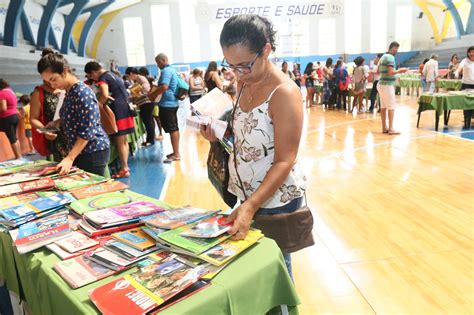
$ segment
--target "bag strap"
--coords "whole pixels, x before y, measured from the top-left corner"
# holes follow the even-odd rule
[[[42,124],[45,124],[44,109],[44,87],[42,86],[38,86],[37,88],[39,93],[40,105],[40,117],[39,117]]]
[[[233,135],[233,149],[232,151],[233,155],[233,159],[235,171],[236,174],[242,191],[245,199],[244,201],[248,200],[247,199],[247,196],[244,188],[242,180],[238,172],[237,160],[237,156],[235,148],[235,141],[234,122],[235,112],[238,105],[240,101],[241,96],[246,85],[244,82],[239,93],[236,101],[234,104],[233,109],[231,115],[231,127]]]

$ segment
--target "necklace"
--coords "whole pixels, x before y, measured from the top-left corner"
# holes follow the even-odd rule
[[[250,87],[250,86],[245,85],[247,86],[245,86],[248,91],[248,93],[246,93],[246,97],[245,99],[248,104],[252,103],[253,99],[253,94]],[[255,86],[261,82],[265,82],[268,77],[273,71],[273,69],[269,70],[271,71],[267,71],[266,75],[260,80],[256,82],[256,83],[252,85]]]

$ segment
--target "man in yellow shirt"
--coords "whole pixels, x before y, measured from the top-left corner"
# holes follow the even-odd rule
[[[32,127],[30,121],[30,96],[26,95],[22,95],[20,98],[19,108],[19,113],[21,118],[23,119],[25,131],[25,137],[27,138],[29,151],[26,155],[34,155],[35,153],[32,142],[32,130],[31,132]]]

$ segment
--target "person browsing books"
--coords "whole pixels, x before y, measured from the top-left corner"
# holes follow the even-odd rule
[[[53,89],[62,89],[66,90],[64,101],[59,113],[60,119],[49,123],[46,127],[49,128],[54,127],[62,129],[66,135],[69,151],[68,155],[57,165],[60,175],[68,174],[73,164],[74,165],[86,171],[100,175],[104,175],[105,169],[108,163],[110,146],[109,138],[103,129],[100,120],[100,116],[97,99],[93,91],[82,82],[72,73],[68,63],[64,56],[58,53],[52,53],[41,58],[37,65],[38,71],[45,82],[48,82]]]
[[[229,232],[237,240],[243,239],[247,236],[254,215],[290,213],[301,207],[306,179],[300,171],[297,162],[297,157],[303,125],[303,110],[301,102],[302,96],[298,86],[284,73],[269,61],[269,56],[275,49],[275,32],[271,23],[266,19],[257,15],[250,14],[234,16],[225,23],[220,36],[220,43],[225,57],[221,65],[233,69],[238,78],[238,98],[231,121],[234,137],[234,150],[236,159],[234,164],[234,154],[230,154],[228,166],[230,175],[228,190],[241,200],[241,204],[229,217],[227,222],[234,222]],[[201,125],[201,133],[208,141],[216,141],[216,137],[209,126]],[[291,276],[291,259],[289,254],[284,254],[288,269]]]

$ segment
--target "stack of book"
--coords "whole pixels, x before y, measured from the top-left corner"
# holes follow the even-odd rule
[[[102,239],[93,239],[77,231],[74,231],[67,235],[63,238],[59,240],[49,244],[46,247],[60,258],[63,260],[65,260],[79,256],[89,252],[98,248],[104,242],[111,238],[109,237]]]
[[[107,181],[105,177],[85,172],[78,172],[73,174],[62,177],[56,178],[54,181],[56,188],[60,190],[71,190],[76,188],[90,186],[99,183]]]

